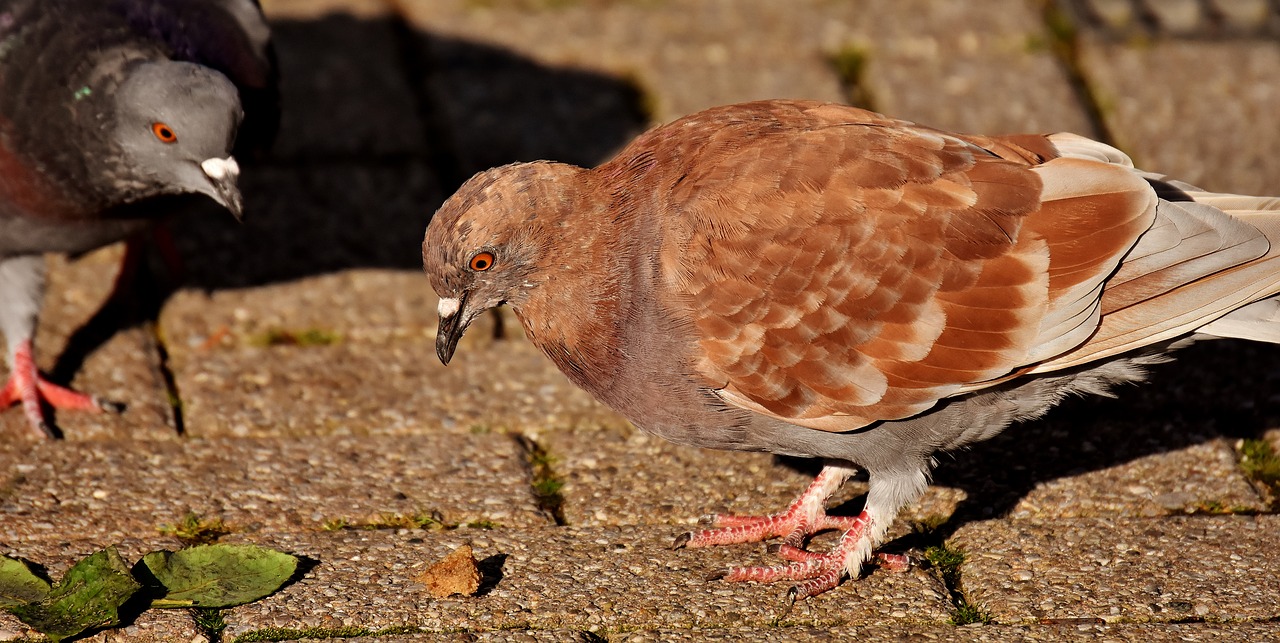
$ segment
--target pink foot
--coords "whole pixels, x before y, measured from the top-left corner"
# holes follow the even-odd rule
[[[109,411],[118,412],[123,409],[122,405],[106,401],[53,384],[43,379],[38,372],[32,357],[31,345],[29,339],[19,345],[13,358],[13,368],[8,381],[0,393],[0,409],[20,403],[33,431],[42,437],[51,438],[56,436],[45,418],[42,402],[55,409],[82,410],[94,412]]]
[[[716,528],[683,534],[676,539],[675,548],[698,547],[761,541],[776,537],[784,538],[774,551],[792,564],[769,567],[734,567],[712,577],[732,581],[773,582],[783,580],[799,582],[788,592],[791,599],[810,597],[835,588],[844,577],[856,574],[871,550],[876,536],[869,527],[873,519],[865,512],[855,517],[830,516],[825,513],[824,502],[852,473],[851,469],[829,466],[824,468],[807,490],[782,513],[764,516],[719,515],[712,520]],[[819,532],[834,529],[845,531],[836,547],[828,553],[814,553],[803,549],[809,537]],[[909,568],[909,559],[901,555],[877,554],[883,565],[897,572]]]

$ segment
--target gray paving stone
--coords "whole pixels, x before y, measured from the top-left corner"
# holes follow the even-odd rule
[[[422,161],[410,160],[391,165],[338,162],[302,167],[273,165],[246,167],[240,183],[245,196],[245,219],[240,224],[216,209],[201,217],[192,217],[174,229],[176,243],[184,258],[187,288],[221,290],[286,282],[348,269],[379,268],[399,269],[421,275],[421,243],[429,218],[444,198],[433,171]],[[421,288],[429,290],[424,278]]]
[[[767,627],[771,623],[821,625],[888,622],[899,623],[944,622],[949,610],[944,591],[931,576],[918,570],[900,574],[878,572],[796,607],[784,615],[782,598],[786,586],[739,585],[704,581],[706,573],[737,562],[765,562],[769,560],[757,547],[735,547],[671,551],[669,527],[628,527],[436,532],[401,531],[271,534],[254,535],[253,542],[307,556],[320,562],[301,581],[262,601],[237,608],[226,616],[231,637],[265,627],[362,627],[376,629],[406,624],[440,632],[530,629],[586,629],[626,623],[628,628],[714,628],[730,622],[742,627]],[[479,597],[434,600],[413,578],[466,540],[472,544],[486,574]]]
[[[964,588],[970,600],[989,609],[998,622],[1027,623],[1047,619],[1102,619],[1106,621],[1175,621],[1200,618],[1217,621],[1272,620],[1280,616],[1280,560],[1274,555],[1280,542],[1280,517],[1217,516],[1147,519],[1014,520],[976,523],[960,528],[952,542],[969,552],[961,571]]]
[[[408,435],[440,431],[485,433],[528,432],[542,426],[621,421],[566,380],[528,343],[508,341],[482,348],[464,347],[448,369],[436,360],[433,338],[383,343],[344,342],[328,346],[239,347],[213,350],[175,362],[178,386],[182,393],[187,430],[192,436],[215,436]]]
[[[353,525],[386,522],[386,515],[412,516],[438,514],[449,523],[487,520],[513,528],[548,524],[532,498],[524,455],[514,440],[500,434],[434,434],[407,437],[228,440],[136,441],[91,444],[43,443],[29,449],[0,446],[0,471],[11,471],[0,480],[0,542],[17,548],[31,542],[77,538],[109,543],[122,538],[152,536],[162,524],[177,524],[190,511],[208,520],[223,520],[231,531],[317,530],[342,519]]]
[[[857,27],[845,40],[867,51],[866,81],[877,111],[940,128],[995,134],[1002,133],[1071,131],[1089,135],[1093,133],[1060,67],[1047,48],[1043,22],[1037,2],[936,3],[925,0],[886,0],[846,5],[849,13],[844,19]],[[824,14],[830,10],[823,6],[817,11]]]
[[[960,627],[916,624],[896,627],[888,625],[826,627],[780,626],[747,629],[738,627],[628,631],[600,631],[598,635],[612,642],[625,643],[725,641],[764,643],[781,640],[801,642],[848,641],[852,640],[957,643],[996,643],[1034,641],[1106,641],[1144,643],[1151,641],[1251,642],[1269,640],[1280,633],[1280,626],[1269,623],[1108,624],[1100,623],[1021,626],[981,625]],[[449,635],[429,634],[353,639],[361,643],[416,643],[420,641],[474,641],[486,643],[531,643],[575,641],[590,641],[583,631],[563,630],[528,630],[515,632],[497,632],[463,633]]]
[[[386,0],[260,0],[259,3],[269,20],[316,20],[335,13],[353,16],[364,19],[384,18],[393,12],[392,4]]]
[[[654,641],[699,641],[710,640],[739,641],[844,641],[851,640],[916,642],[934,641],[952,643],[994,643],[1036,641],[1106,641],[1144,643],[1151,641],[1260,641],[1275,636],[1280,630],[1275,624],[1205,624],[1201,623],[1169,625],[1080,623],[1075,624],[1020,626],[978,625],[960,627],[931,625],[898,627],[882,626],[823,628],[796,627],[746,630],[732,628],[683,631],[664,630],[611,636],[608,640],[635,643]]]
[[[843,11],[836,6],[823,15],[810,10],[814,3],[728,2],[721,0],[693,3],[565,3],[550,9],[513,1],[479,4],[460,0],[414,0],[400,4],[420,30],[511,48],[544,64],[602,71],[637,83],[644,93],[653,120],[660,122],[714,105],[770,97],[840,99],[840,84],[824,62],[822,45],[838,41],[842,26],[828,15]],[[771,38],[750,38],[755,26],[769,24]],[[652,36],[664,34],[658,42]]]
[[[1212,190],[1260,194],[1275,194],[1280,163],[1273,151],[1280,146],[1280,131],[1260,124],[1280,122],[1280,45],[1268,40],[1200,41],[1158,40],[1142,46],[1086,39],[1081,61],[1106,118],[1121,147],[1132,153],[1139,165]]]

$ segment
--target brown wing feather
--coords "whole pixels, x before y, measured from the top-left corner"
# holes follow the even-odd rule
[[[700,350],[696,370],[731,403],[816,428],[842,431],[875,421],[910,416],[967,387],[1024,368],[1038,344],[1085,341],[1079,329],[1095,319],[1100,284],[1151,222],[1151,209],[1139,194],[1151,191],[1130,172],[1095,162],[1097,195],[1081,194],[1076,202],[1044,207],[1042,177],[1028,165],[1046,156],[1030,150],[1040,139],[989,143],[994,152],[954,136],[835,105],[798,112],[719,120],[721,130],[683,162],[670,196],[674,216],[663,244],[660,268],[677,302],[693,318]],[[1084,233],[1105,229],[1105,243]],[[719,142],[735,139],[748,142],[735,148]]]

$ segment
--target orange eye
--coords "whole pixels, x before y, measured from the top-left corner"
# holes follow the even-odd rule
[[[165,143],[173,143],[177,141],[177,136],[173,129],[164,123],[158,122],[152,124],[151,129],[156,138]]]
[[[480,252],[472,257],[469,264],[471,269],[478,272],[487,270],[492,267],[495,260],[494,255],[489,252]]]

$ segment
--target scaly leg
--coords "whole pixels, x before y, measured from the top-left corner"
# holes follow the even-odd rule
[[[0,391],[0,409],[20,403],[33,431],[42,437],[51,438],[55,435],[44,417],[43,402],[56,409],[81,410],[96,412],[121,410],[119,405],[101,400],[48,382],[40,376],[33,358],[30,340],[22,340],[18,345],[12,360],[12,370],[7,383]]]
[[[44,288],[44,258],[37,254],[0,259],[0,328],[7,341],[10,372],[8,381],[0,391],[0,409],[20,403],[32,431],[42,437],[54,437],[55,433],[45,419],[43,403],[53,408],[96,411],[109,410],[118,411],[122,407],[50,383],[40,376],[33,357],[32,338],[34,334]]]
[[[854,468],[828,464],[808,488],[782,513],[764,516],[716,516],[713,521],[718,528],[686,533],[676,539],[675,547],[698,547],[760,541],[774,537],[783,537],[777,553],[792,564],[769,567],[735,567],[715,576],[730,581],[772,582],[782,580],[799,581],[789,592],[790,599],[807,598],[834,588],[846,577],[856,577],[884,535],[905,499],[913,500],[923,490],[924,474],[889,477],[887,482],[877,485],[875,478],[864,511],[856,517],[839,517],[826,515],[824,506],[827,499],[855,472]],[[826,553],[813,553],[802,548],[809,536],[828,529],[840,529],[844,532],[835,548]],[[906,569],[910,563],[905,556],[880,554],[880,558],[888,568],[898,571]]]

